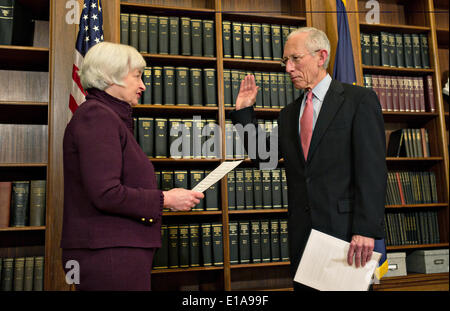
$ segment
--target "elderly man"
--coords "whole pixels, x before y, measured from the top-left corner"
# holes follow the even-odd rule
[[[287,176],[289,205],[288,214],[289,245],[292,275],[294,275],[299,263],[311,229],[315,229],[350,242],[350,247],[347,257],[348,264],[352,265],[354,259],[356,267],[363,266],[371,258],[374,246],[374,239],[384,237],[384,211],[387,171],[385,160],[385,140],[384,123],[378,98],[372,90],[339,82],[332,79],[326,70],[329,62],[330,46],[328,39],[323,32],[315,28],[305,27],[293,31],[289,36],[284,48],[282,63],[296,88],[304,90],[303,95],[281,110],[278,120],[278,157],[283,158]],[[245,125],[256,121],[253,106],[258,90],[253,76],[249,75],[241,83],[241,89],[236,101],[236,110],[232,114],[233,123]],[[293,288],[300,289],[304,288],[295,283]],[[246,142],[254,137],[245,137]]]

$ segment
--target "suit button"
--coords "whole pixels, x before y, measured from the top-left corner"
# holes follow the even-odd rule
[[[152,219],[151,217],[148,221],[151,223],[155,222],[154,221],[153,217]]]
[[[144,222],[147,220],[145,218],[141,218],[141,221]]]

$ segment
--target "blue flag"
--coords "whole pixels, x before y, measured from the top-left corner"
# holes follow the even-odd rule
[[[356,76],[355,69],[352,46],[348,23],[348,20],[345,6],[342,0],[336,0],[337,18],[338,42],[336,51],[334,68],[333,73],[333,78],[341,82],[351,84],[356,84]],[[375,271],[375,277],[379,280],[385,275],[388,270],[388,263],[386,253],[385,239],[376,239],[374,245],[374,251],[382,254],[378,266]]]
[[[340,0],[336,0],[337,18],[338,40],[336,52],[335,56],[335,60],[332,78],[344,83],[352,84],[356,84],[356,78],[355,69],[352,46],[346,10],[344,3]]]

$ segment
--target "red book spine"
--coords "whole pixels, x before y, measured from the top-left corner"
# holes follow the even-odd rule
[[[401,200],[401,204],[404,205],[406,204],[403,191],[402,183],[400,179],[400,176],[398,172],[395,172],[395,174],[397,181],[399,191]]]
[[[406,111],[405,102],[405,78],[403,77],[397,77],[397,82],[399,94],[398,96],[399,106],[399,111],[403,111],[402,112]]]
[[[391,77],[392,95],[393,107],[393,111],[400,111],[399,106],[399,96],[398,81],[397,77],[393,76]]]
[[[379,75],[378,76],[378,83],[380,91],[380,102],[385,111],[388,111],[387,103],[387,99],[385,83],[385,76]]]
[[[430,75],[429,74],[426,78],[427,97],[428,103],[428,107],[430,112],[434,112],[436,111],[435,106],[434,92],[433,89],[432,76]]]
[[[389,76],[384,76],[386,91],[386,98],[387,110],[390,111],[394,111],[393,102],[393,91],[391,81],[391,77]]]

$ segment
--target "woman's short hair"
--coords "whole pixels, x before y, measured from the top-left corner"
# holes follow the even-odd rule
[[[102,42],[91,47],[85,56],[81,67],[78,73],[83,87],[86,90],[90,88],[96,88],[100,90],[104,90],[108,87],[113,84],[124,86],[123,80],[130,71],[137,69],[143,72],[146,65],[145,61],[141,54],[133,47],[126,45],[107,42]]]
[[[330,57],[330,44],[329,40],[324,32],[316,28],[312,27],[303,27],[292,31],[287,38],[288,39],[294,35],[301,33],[309,33],[305,42],[305,46],[308,51],[313,54],[318,50],[325,50],[329,53],[323,65],[324,69],[327,69],[329,63]]]

